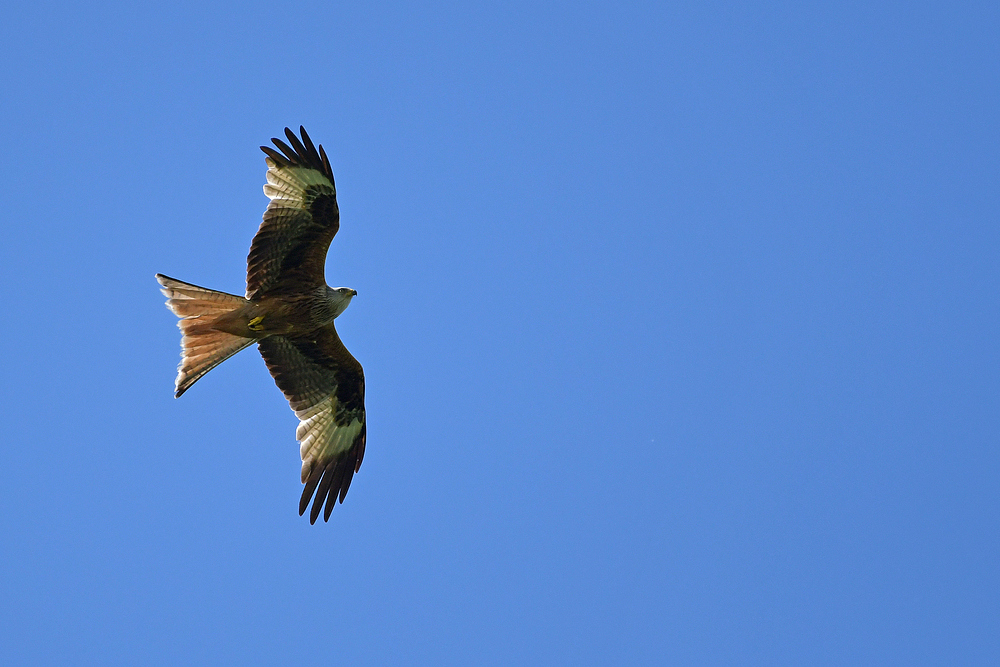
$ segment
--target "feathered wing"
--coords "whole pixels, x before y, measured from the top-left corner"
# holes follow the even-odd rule
[[[329,246],[339,228],[339,212],[332,168],[321,145],[317,150],[304,128],[300,126],[301,140],[289,129],[284,129],[289,145],[277,138],[271,139],[280,152],[262,145],[268,167],[264,192],[271,200],[264,214],[262,224],[253,239],[248,259],[247,298],[252,299],[269,292],[278,292],[300,294],[325,284],[324,265]]]
[[[309,521],[314,524],[325,502],[324,521],[328,520],[335,504],[344,500],[355,472],[359,470],[364,455],[366,435],[363,369],[342,343],[334,327],[330,324],[308,336],[272,336],[259,341],[259,350],[278,387],[284,393],[300,422],[296,432],[302,459],[302,482],[305,486],[300,501],[300,514],[304,513],[315,492]]]

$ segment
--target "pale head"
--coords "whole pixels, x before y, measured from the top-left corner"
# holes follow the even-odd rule
[[[327,287],[327,299],[333,313],[333,318],[337,317],[346,310],[353,297],[357,295],[357,291],[351,288],[343,287],[333,288]]]

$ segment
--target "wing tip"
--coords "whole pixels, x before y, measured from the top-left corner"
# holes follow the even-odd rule
[[[355,473],[360,469],[364,448],[364,437],[357,440],[352,448],[339,457],[332,459],[322,466],[312,463],[307,477],[304,481],[305,487],[300,498],[299,515],[304,515],[307,508],[311,506],[309,514],[310,525],[314,525],[322,512],[324,522],[328,522],[335,506],[344,502]]]
[[[310,138],[303,125],[299,125],[301,139],[288,127],[284,127],[284,133],[289,143],[273,136],[271,140],[281,153],[268,146],[260,146],[261,150],[269,157],[275,161],[277,167],[300,166],[316,169],[329,178],[332,182],[334,178],[329,160],[321,144],[317,147]]]

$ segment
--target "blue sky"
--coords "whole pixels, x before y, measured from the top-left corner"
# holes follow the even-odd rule
[[[6,354],[0,400],[5,445],[0,449],[0,662],[7,664],[703,665],[996,664],[1000,659],[1000,421],[998,377],[1000,14],[995,3],[303,3],[39,4],[9,10],[1,23],[5,206],[0,268]],[[328,150],[336,175],[343,223],[326,263],[328,280],[360,291],[337,328],[366,371],[369,432],[365,463],[329,523],[312,526],[297,514],[299,463],[293,415],[252,347],[213,371],[178,401],[171,397],[180,335],[152,276],[157,272],[233,293],[243,291],[246,253],[265,206],[262,143],[301,123]]]

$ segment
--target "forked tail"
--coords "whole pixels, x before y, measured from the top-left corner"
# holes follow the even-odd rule
[[[242,297],[189,284],[157,273],[156,278],[162,287],[163,294],[168,298],[166,305],[180,319],[178,323],[181,333],[182,358],[175,383],[175,397],[179,397],[200,378],[213,368],[237,352],[252,344],[256,340],[216,330],[211,327],[218,317],[246,305],[247,300]]]

